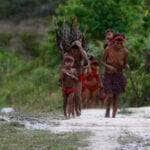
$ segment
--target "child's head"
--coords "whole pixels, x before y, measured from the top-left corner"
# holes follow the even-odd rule
[[[95,60],[96,61],[92,61],[91,64],[91,68],[93,69],[97,69],[99,66],[98,62]]]
[[[91,55],[89,57],[91,68],[96,69],[99,65],[95,57]]]
[[[70,49],[72,51],[75,58],[80,56],[80,50],[78,45],[76,45],[76,42],[73,42],[73,44]]]
[[[73,67],[74,63],[74,58],[71,56],[67,54],[64,54],[64,61],[63,61],[65,66],[68,67]]]
[[[125,40],[125,36],[122,34],[116,34],[113,39],[113,42],[116,48],[122,48],[124,45]]]
[[[105,36],[106,40],[111,40],[112,39],[114,35],[114,31],[111,29],[107,29],[105,33]]]

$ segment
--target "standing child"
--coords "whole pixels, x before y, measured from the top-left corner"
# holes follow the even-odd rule
[[[76,88],[76,83],[78,80],[76,69],[73,68],[74,62],[74,58],[70,56],[67,54],[65,54],[64,57],[63,62],[63,66],[61,70],[61,77],[62,89],[64,100],[64,104],[63,106],[64,110],[64,114],[65,116],[70,118],[71,114],[74,118],[75,114],[75,93],[79,92],[78,91],[77,86]]]
[[[112,45],[112,41],[114,36],[114,31],[111,29],[107,29],[105,33],[105,40],[104,49],[108,47],[106,46],[108,46]]]
[[[82,101],[83,107],[87,108],[96,107],[98,103],[99,97],[98,98],[99,92],[100,88],[101,90],[102,84],[99,71],[99,65],[96,59],[92,56],[89,58],[90,64],[90,68],[87,68],[84,72],[83,76],[83,80],[82,97]]]
[[[103,84],[108,97],[106,105],[106,112],[105,117],[110,117],[110,109],[111,105],[113,106],[113,110],[112,115],[113,119],[116,115],[117,109],[118,109],[119,99],[120,94],[124,92],[125,91],[126,81],[126,80],[123,74],[123,70],[128,66],[127,62],[128,56],[128,51],[124,46],[125,36],[121,34],[116,34],[113,38],[113,45],[107,47],[105,50],[103,58],[103,63],[105,66],[105,72]]]

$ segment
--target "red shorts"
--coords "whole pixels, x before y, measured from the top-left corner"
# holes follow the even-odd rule
[[[63,93],[67,94],[76,93],[78,92],[78,89],[74,88],[64,88],[62,89]]]

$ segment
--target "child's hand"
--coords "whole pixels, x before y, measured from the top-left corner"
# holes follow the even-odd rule
[[[109,68],[113,73],[117,72],[117,69],[115,67],[111,66],[109,66]]]
[[[125,69],[129,69],[130,67],[127,63],[125,66]]]

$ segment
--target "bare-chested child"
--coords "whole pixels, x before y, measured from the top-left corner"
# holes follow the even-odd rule
[[[118,108],[119,98],[120,94],[125,91],[126,81],[126,79],[123,74],[123,70],[127,68],[128,66],[127,62],[128,56],[128,50],[124,47],[125,36],[121,34],[116,34],[113,38],[113,45],[107,47],[105,50],[103,58],[103,63],[105,67],[105,73],[103,83],[104,87],[108,97],[106,104],[106,112],[105,117],[110,117],[110,108],[112,104],[113,108],[112,117],[115,117]]]
[[[98,103],[99,99],[98,94],[99,96],[99,90],[100,90],[102,86],[102,82],[100,76],[99,69],[99,65],[96,59],[92,56],[89,57],[90,64],[90,68],[86,68],[83,75],[83,79],[82,96],[82,103],[84,108],[87,108],[96,107]]]
[[[70,56],[66,53],[65,55],[64,53],[63,64],[61,71],[61,75],[62,91],[64,99],[64,106],[63,104],[64,114],[65,116],[70,118],[71,114],[74,118],[75,114],[75,93],[79,92],[78,91],[77,86],[76,88],[76,83],[78,80],[77,73],[75,68],[73,68],[74,62],[74,58]]]
[[[111,29],[107,29],[105,33],[105,38],[104,49],[108,47],[106,46],[110,46],[112,43],[112,42],[114,35],[114,31]]]
[[[68,49],[68,54],[74,58],[74,63],[73,67],[76,69],[77,73],[77,75],[79,79],[77,83],[77,87],[78,91],[75,95],[76,99],[75,97],[75,102],[76,108],[75,106],[77,116],[80,116],[81,114],[81,100],[82,84],[82,75],[83,67],[87,65],[88,67],[89,65],[89,64],[86,52],[85,51],[82,46],[82,42],[81,44],[80,40],[76,40],[78,41],[73,42],[69,50]]]

